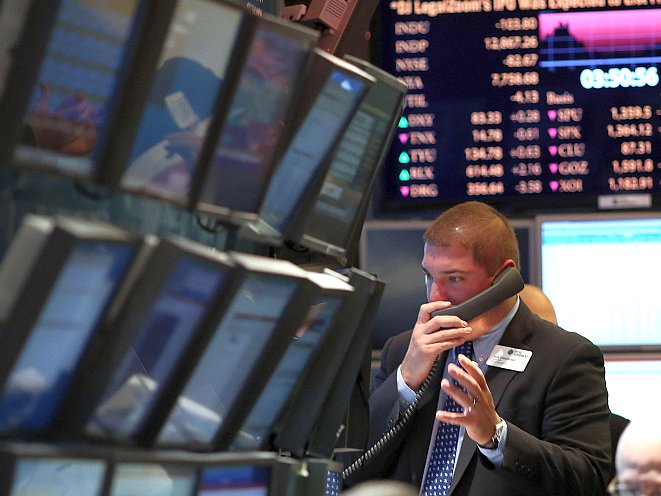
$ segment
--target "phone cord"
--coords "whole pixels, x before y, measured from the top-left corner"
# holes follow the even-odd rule
[[[395,437],[410,421],[414,417],[417,410],[417,406],[421,398],[429,388],[436,370],[439,360],[437,358],[424,381],[412,401],[407,407],[404,412],[400,414],[394,426],[382,435],[382,437],[371,447],[350,465],[343,470],[341,479],[345,480],[352,475],[363,466],[366,462],[374,457],[386,447],[389,441]]]

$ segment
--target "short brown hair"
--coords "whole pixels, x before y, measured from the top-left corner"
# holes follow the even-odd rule
[[[518,269],[520,265],[520,256],[516,234],[506,218],[491,206],[480,202],[472,201],[455,205],[437,217],[427,229],[423,235],[425,243],[438,247],[460,246],[471,250],[476,263],[485,269],[488,274],[494,275],[502,263],[508,259],[513,259]]]

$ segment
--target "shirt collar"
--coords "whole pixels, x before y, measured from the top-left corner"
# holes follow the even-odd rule
[[[520,305],[520,299],[517,297],[515,304],[508,314],[489,331],[483,335],[477,338],[473,341],[474,359],[484,371],[486,368],[486,362],[493,349],[499,342],[507,327],[514,317]],[[454,356],[454,348],[452,353]]]

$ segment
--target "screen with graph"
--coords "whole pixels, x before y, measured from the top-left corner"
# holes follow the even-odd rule
[[[424,1],[397,0],[380,5],[379,65],[408,84],[407,104],[385,165],[378,206],[382,212],[438,207],[470,199],[485,200],[511,213],[540,212],[571,205],[584,211],[629,207],[646,208],[658,205],[661,191],[659,77],[661,34],[661,8],[652,1],[588,0],[463,0]]]
[[[661,351],[661,338],[656,331],[661,324],[661,309],[658,304],[656,283],[661,275],[661,268],[656,261],[661,249],[661,214],[605,214],[537,216],[536,243],[540,249],[537,258],[540,262],[538,279],[543,289],[554,305],[559,325],[567,330],[580,333],[607,351]]]

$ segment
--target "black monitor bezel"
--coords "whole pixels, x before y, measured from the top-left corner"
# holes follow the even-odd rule
[[[396,78],[368,62],[346,54],[343,59],[366,71],[376,79],[374,86],[382,85],[400,93],[399,103],[394,106],[400,110],[392,114],[388,123],[388,130],[381,145],[381,151],[372,164],[368,180],[362,193],[362,197],[347,232],[346,241],[343,245],[338,245],[310,235],[306,230],[306,226],[313,222],[313,215],[316,202],[312,202],[310,215],[293,232],[292,236],[293,240],[308,248],[333,256],[344,266],[349,266],[353,264],[357,256],[358,246],[362,225],[366,217],[370,199],[373,188],[388,151],[389,145],[396,128],[397,123],[403,109],[405,96],[408,90],[407,86]],[[329,168],[332,167],[332,160]]]
[[[302,89],[298,108],[289,133],[286,140],[286,144],[274,167],[271,182],[268,186],[263,199],[265,200],[278,168],[281,164],[289,147],[296,139],[298,132],[302,127],[310,110],[314,107],[316,99],[320,94],[326,81],[336,72],[340,72],[352,78],[360,80],[364,85],[353,109],[347,113],[335,136],[330,136],[328,152],[317,164],[313,179],[301,193],[285,222],[285,226],[280,230],[273,227],[263,218],[263,211],[265,207],[265,201],[261,205],[256,219],[252,222],[242,225],[239,231],[239,236],[255,241],[280,247],[286,241],[295,241],[295,232],[299,225],[303,224],[315,201],[331,163],[330,159],[342,135],[342,131],[358,109],[362,100],[370,87],[375,82],[375,78],[363,70],[316,47],[313,51],[314,56],[309,67],[307,76]],[[260,225],[268,225],[268,232],[260,229]]]
[[[284,418],[287,418],[293,404],[300,405],[309,395],[308,391],[311,387],[318,394],[323,394],[323,389],[319,389],[320,385],[316,378],[328,380],[332,369],[326,367],[328,357],[333,357],[343,352],[346,335],[352,331],[351,327],[346,325],[351,319],[351,315],[346,313],[352,308],[352,303],[357,296],[353,287],[345,282],[340,280],[338,285],[315,288],[317,301],[331,298],[340,302],[330,320],[322,338],[311,352],[305,365],[302,369],[286,395],[286,400],[273,418],[268,431],[257,449],[284,452],[296,455],[296,451],[279,447],[274,441],[278,435],[278,424],[282,423]],[[218,445],[218,449],[230,449],[239,433],[238,430],[232,437],[221,440]],[[310,415],[309,404],[305,404],[306,415]],[[246,412],[245,418],[249,417],[253,410]],[[287,357],[285,352],[278,365]],[[295,429],[303,428],[301,424],[296,424]],[[332,275],[325,275],[321,277],[336,278]],[[267,387],[269,378],[265,378]],[[337,350],[338,344],[342,350]],[[323,280],[319,283],[324,284]]]
[[[262,27],[290,36],[304,43],[309,44],[309,54],[301,72],[291,90],[291,97],[286,109],[284,122],[287,128],[292,126],[298,112],[297,107],[300,103],[312,59],[313,49],[318,39],[319,33],[291,22],[267,15],[253,18],[248,33],[245,34],[237,57],[233,64],[236,69],[233,75],[231,89],[226,98],[220,103],[216,117],[211,124],[208,134],[208,143],[205,143],[205,153],[200,160],[201,164],[198,179],[195,183],[191,195],[191,208],[198,212],[215,218],[219,223],[234,226],[241,226],[258,219],[259,207],[266,194],[270,179],[287,143],[289,134],[287,130],[281,135],[273,155],[267,165],[267,172],[259,197],[255,211],[245,211],[235,210],[203,200],[201,196],[203,188],[212,167],[213,156],[222,136],[224,119],[231,107],[233,98],[242,73],[241,69],[247,61],[248,48],[255,32]]]
[[[333,384],[326,397],[322,410],[324,414],[317,419],[307,447],[307,452],[310,456],[321,457],[331,457],[337,448],[346,448],[362,450],[366,449],[367,433],[364,429],[354,437],[353,428],[366,427],[367,423],[369,393],[371,376],[372,328],[376,312],[381,300],[385,283],[377,278],[354,268],[362,278],[373,279],[373,288],[358,327]],[[352,411],[353,393],[358,395],[359,411]],[[354,425],[360,421],[366,423],[359,425]]]
[[[342,310],[342,317],[336,324],[340,329],[337,333],[335,341],[321,355],[305,375],[303,383],[278,426],[275,448],[290,452],[299,457],[332,458],[334,445],[321,447],[320,436],[336,436],[349,403],[349,397],[353,388],[365,355],[371,348],[371,320],[380,300],[383,285],[375,277],[354,267],[347,271],[347,276],[355,292]]]
[[[1,332],[6,342],[0,354],[0,389],[4,388],[41,312],[68,258],[79,242],[96,241],[125,245],[133,250],[133,257],[127,264],[123,278],[117,281],[99,318],[80,351],[78,361],[72,369],[72,376],[67,385],[66,391],[72,391],[87,371],[80,366],[103,337],[103,323],[123,289],[133,269],[144,237],[113,225],[100,222],[65,217],[55,218],[37,215],[28,215],[23,219],[23,223],[2,263],[9,267],[23,265],[22,282],[18,285],[16,295],[4,321],[1,325]],[[53,428],[59,413],[67,408],[64,396],[59,403],[59,410],[54,411],[49,424],[40,429],[14,429],[3,434],[13,437],[19,434],[26,438],[45,438],[54,436]],[[26,250],[22,248],[37,241],[37,246],[30,256],[23,260]]]
[[[244,277],[250,273],[277,277],[294,282],[296,286],[293,292],[265,344],[240,386],[241,393],[228,408],[225,416],[208,443],[187,441],[182,443],[158,440],[159,435],[169,420],[169,416],[194,373],[198,364],[205,355],[207,345],[221,328],[226,311],[233,303],[229,300],[222,312],[216,312],[206,324],[203,337],[199,339],[183,367],[185,370],[178,377],[177,384],[165,390],[154,410],[161,413],[146,424],[141,436],[142,444],[163,449],[179,449],[185,447],[193,451],[206,452],[220,451],[219,445],[226,443],[240,427],[245,414],[253,405],[271,373],[284,353],[296,330],[305,317],[315,294],[315,288],[306,275],[305,271],[288,261],[271,259],[246,253],[228,252],[232,261],[244,271]],[[240,298],[240,291],[233,295]]]
[[[196,173],[192,176],[190,187],[185,195],[171,194],[164,191],[138,189],[122,184],[122,178],[127,168],[135,137],[142,121],[161,56],[162,50],[175,15],[176,8],[181,0],[166,0],[165,5],[154,8],[148,28],[139,48],[141,55],[141,64],[135,67],[130,75],[128,85],[133,90],[126,95],[117,118],[122,125],[115,128],[110,140],[109,151],[104,158],[98,182],[114,190],[163,201],[185,209],[192,209],[201,179],[201,169],[206,159],[212,152],[209,139],[205,139],[196,164]],[[227,65],[232,67],[240,63],[242,56],[241,45],[254,27],[256,18],[234,3],[223,0],[207,0],[207,2],[231,9],[240,14],[240,23]],[[214,116],[211,120],[208,137],[215,121],[222,119],[224,102],[232,93],[236,78],[233,71],[228,71],[214,103]]]
[[[180,377],[188,368],[188,361],[206,332],[209,320],[226,309],[228,299],[236,292],[244,274],[234,264],[225,253],[212,251],[206,246],[190,240],[173,235],[153,240],[153,245],[146,248],[138,266],[134,269],[132,282],[103,326],[104,340],[99,340],[92,351],[88,354],[83,368],[89,371],[68,396],[69,409],[58,417],[56,426],[62,438],[84,438],[90,441],[120,445],[145,446],[144,433],[148,426],[162,415],[162,398],[172,394],[168,391],[182,381]],[[192,330],[187,343],[180,351],[164,384],[159,389],[135,430],[132,434],[98,433],[87,431],[87,424],[94,416],[121,363],[142,331],[145,320],[151,314],[144,310],[157,302],[161,291],[177,261],[187,258],[203,264],[216,265],[227,273],[224,280],[216,290],[196,327]]]
[[[145,63],[143,40],[152,28],[150,19],[157,17],[156,12],[166,13],[173,4],[173,0],[137,0],[133,30],[125,46],[127,53],[118,70],[115,89],[108,101],[108,117],[95,145],[90,158],[92,165],[91,171],[83,173],[62,169],[51,163],[39,164],[29,161],[18,160],[15,156],[15,149],[20,143],[23,132],[23,125],[33,91],[36,86],[40,68],[48,47],[50,36],[55,27],[62,0],[47,2],[32,0],[22,31],[21,37],[13,51],[14,57],[6,85],[6,89],[0,100],[0,109],[4,117],[0,126],[0,133],[6,138],[0,141],[0,161],[21,169],[32,170],[48,173],[86,182],[103,183],[104,171],[113,147],[113,136],[123,128],[125,108],[135,88],[130,76]]]
[[[543,290],[542,257],[542,227],[545,222],[579,222],[584,221],[599,222],[653,219],[657,220],[661,219],[661,211],[622,211],[614,212],[591,213],[544,214],[534,217],[533,244],[532,243],[534,265],[532,265],[535,279]],[[658,344],[634,344],[600,345],[596,343],[605,354],[614,353],[661,353],[661,339]],[[611,266],[604,270],[615,271],[615,267]],[[563,324],[560,320],[559,324],[562,328]]]

